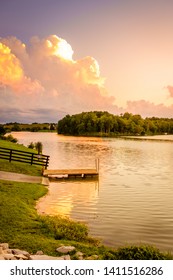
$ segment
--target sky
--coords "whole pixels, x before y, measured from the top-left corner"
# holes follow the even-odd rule
[[[172,15],[173,7],[173,1],[169,0],[89,0],[85,1],[77,0],[0,0],[0,123],[13,122],[56,122],[67,114],[74,114],[86,111],[102,110],[118,115],[125,112],[139,114],[143,117],[173,117],[173,19]]]

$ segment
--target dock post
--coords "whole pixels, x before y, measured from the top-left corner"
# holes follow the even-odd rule
[[[95,161],[96,166],[96,170],[99,174],[99,159],[98,157]]]

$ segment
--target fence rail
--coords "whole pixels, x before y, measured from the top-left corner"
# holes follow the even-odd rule
[[[23,163],[27,163],[33,165],[38,165],[42,166],[46,169],[47,169],[49,162],[49,156],[47,155],[38,154],[29,152],[27,152],[19,150],[12,149],[1,147],[0,148],[0,159],[4,159],[10,161],[8,162],[15,161]]]

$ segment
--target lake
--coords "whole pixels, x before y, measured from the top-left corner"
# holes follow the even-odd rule
[[[173,136],[166,135],[150,137],[152,140],[145,138],[143,140],[128,138],[124,139],[118,138],[76,137],[58,135],[54,133],[13,132],[12,135],[18,139],[20,143],[27,145],[31,142],[41,141],[43,144],[43,153],[51,156],[49,168],[53,169],[84,168],[91,168],[95,167],[95,159],[99,158],[100,163],[99,176],[99,180],[61,181],[50,183],[48,195],[40,199],[38,206],[38,212],[52,215],[60,214],[76,220],[85,221],[88,225],[90,235],[100,238],[104,244],[115,247],[116,248],[123,245],[144,243],[156,246],[162,250],[173,252],[173,140]]]

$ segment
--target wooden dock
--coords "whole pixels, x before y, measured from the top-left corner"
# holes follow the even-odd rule
[[[99,173],[97,169],[61,169],[51,170],[45,169],[43,172],[43,176],[54,179],[69,178],[80,178],[95,177],[99,175]]]

